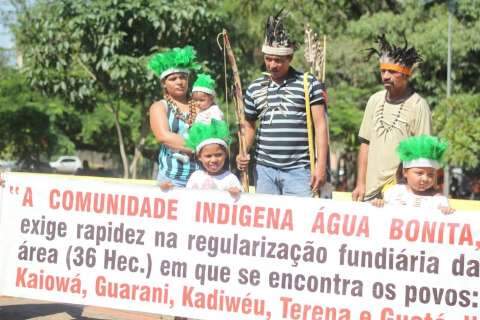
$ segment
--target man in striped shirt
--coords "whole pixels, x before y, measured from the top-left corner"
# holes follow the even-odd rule
[[[308,76],[308,93],[311,107],[312,119],[315,130],[314,140],[316,147],[316,157],[315,166],[311,175],[308,147],[304,83],[304,74],[295,70],[290,66],[293,56],[295,45],[289,40],[278,16],[274,18],[270,17],[267,27],[266,40],[262,48],[266,68],[269,73],[257,79],[248,87],[245,97],[245,114],[246,120],[245,132],[247,148],[251,148],[255,141],[255,185],[257,193],[279,194],[303,196],[310,196],[321,188],[326,180],[327,148],[328,143],[324,96],[321,83],[311,75]],[[244,158],[240,154],[237,158],[237,165],[240,170],[248,170],[249,157]]]

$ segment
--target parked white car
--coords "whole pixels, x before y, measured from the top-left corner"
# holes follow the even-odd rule
[[[56,161],[52,162],[50,162],[50,166],[57,172],[62,173],[75,173],[79,170],[84,168],[83,167],[81,160],[76,156],[60,156]]]
[[[15,168],[15,161],[1,160],[0,161],[0,172],[5,172],[12,171],[13,168]]]

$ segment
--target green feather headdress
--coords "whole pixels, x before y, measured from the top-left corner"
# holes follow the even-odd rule
[[[420,136],[414,136],[401,141],[396,150],[402,163],[404,168],[419,167],[428,167],[439,168],[448,144],[444,141],[436,137],[425,135]]]
[[[148,68],[160,77],[161,81],[167,76],[173,73],[179,72],[188,74],[192,70],[197,70],[201,67],[196,61],[196,53],[195,49],[191,46],[186,46],[183,48],[173,48],[172,50],[156,54],[149,60],[148,64]]]
[[[212,144],[214,143],[219,144],[227,148],[231,141],[228,125],[225,121],[221,121],[213,119],[210,124],[200,123],[202,122],[194,123],[189,130],[188,137],[186,141],[186,146],[192,149],[197,153],[205,146],[208,144]]]
[[[198,74],[195,82],[192,89],[192,92],[202,92],[215,96],[215,81],[210,75],[206,74]]]

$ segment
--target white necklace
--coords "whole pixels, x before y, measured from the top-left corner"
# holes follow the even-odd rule
[[[397,129],[401,132],[400,124],[407,124],[408,121],[401,117],[404,107],[405,103],[408,98],[403,101],[398,108],[393,120],[389,121],[385,120],[384,112],[386,100],[386,94],[383,102],[377,109],[374,116],[375,122],[375,130],[378,136],[381,136],[385,134],[385,138],[393,129]]]

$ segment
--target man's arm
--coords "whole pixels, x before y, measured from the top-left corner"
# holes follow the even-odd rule
[[[150,124],[151,130],[155,137],[158,142],[164,145],[173,150],[183,152],[188,154],[192,154],[192,150],[184,146],[184,138],[180,135],[171,131],[168,124],[167,113],[162,101],[158,101],[153,103],[149,110],[149,114]]]
[[[352,193],[352,201],[362,201],[365,195],[366,189],[365,191],[366,185],[366,175],[368,160],[369,144],[365,142],[362,142],[359,149],[357,163],[357,181],[356,186]]]
[[[314,125],[315,137],[316,156],[315,167],[312,174],[310,183],[313,192],[317,192],[326,182],[326,175],[328,144],[328,131],[325,111],[325,107],[323,104],[311,105],[312,119]]]

